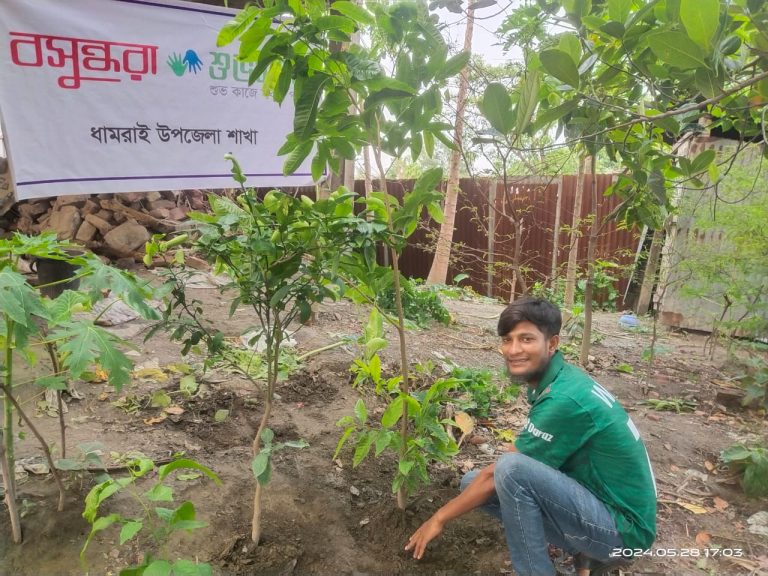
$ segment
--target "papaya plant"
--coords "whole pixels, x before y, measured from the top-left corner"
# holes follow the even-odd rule
[[[5,502],[10,514],[13,542],[20,543],[23,537],[16,500],[14,441],[14,414],[23,421],[39,442],[59,489],[58,511],[63,510],[64,490],[48,441],[44,438],[18,399],[18,392],[23,388],[34,386],[59,392],[98,363],[108,375],[108,381],[118,390],[130,380],[131,363],[119,348],[124,342],[95,324],[95,320],[74,313],[89,310],[108,293],[121,298],[146,318],[159,318],[158,313],[147,304],[152,292],[131,274],[105,265],[96,255],[83,253],[73,256],[74,245],[57,241],[53,234],[45,234],[35,237],[17,234],[9,238],[0,240],[0,346],[3,352],[0,362],[3,415],[3,426],[0,432],[0,463],[5,481]],[[81,282],[81,291],[64,290],[57,298],[50,299],[29,284],[19,268],[21,257],[44,258],[66,261],[78,268],[77,276]],[[40,347],[51,351],[52,371],[41,372],[37,365],[37,351]],[[30,367],[33,376],[21,380],[15,370],[19,361]],[[62,419],[59,451],[64,455],[66,443]],[[63,418],[61,406],[58,417]]]
[[[401,361],[401,392],[408,396],[409,376],[399,261],[407,237],[415,230],[424,206],[436,220],[441,221],[440,194],[435,189],[443,178],[441,169],[428,170],[417,182],[417,187],[400,202],[386,190],[384,155],[397,159],[409,152],[414,160],[423,152],[432,155],[436,139],[452,148],[448,133],[453,125],[440,120],[443,90],[448,79],[458,74],[469,60],[468,52],[449,57],[449,50],[425,4],[413,1],[356,3],[347,0],[298,2],[293,0],[268,0],[260,6],[248,6],[219,32],[219,46],[240,40],[238,58],[256,63],[250,77],[251,84],[264,74],[263,91],[280,104],[292,90],[295,109],[293,130],[278,153],[287,155],[283,173],[291,174],[315,151],[311,163],[312,176],[318,180],[329,165],[338,174],[342,158],[352,159],[364,145],[372,148],[379,174],[379,190],[369,195],[364,201],[385,223],[390,240],[387,244],[391,272],[365,270],[377,293],[388,285],[393,287]],[[409,418],[401,418],[401,458],[405,457]],[[352,43],[352,37],[359,32],[375,39],[368,48]],[[398,505],[402,510],[406,505],[405,490],[399,490]],[[391,69],[386,71],[380,62],[391,62]],[[348,49],[339,50],[339,45],[349,43]]]
[[[240,305],[250,306],[259,323],[244,330],[254,345],[257,340],[264,344],[263,360],[266,365],[266,383],[255,377],[244,365],[241,354],[235,353],[225,339],[222,331],[212,327],[199,303],[187,300],[184,285],[186,274],[182,252],[177,252],[166,271],[170,294],[160,327],[170,330],[172,338],[183,342],[183,354],[200,344],[206,345],[209,364],[224,363],[263,392],[263,412],[252,445],[252,468],[256,481],[254,496],[251,539],[257,545],[261,534],[261,495],[271,476],[271,455],[281,447],[301,448],[303,443],[272,444],[273,435],[267,426],[274,407],[275,390],[278,380],[280,352],[291,328],[310,320],[313,303],[337,299],[344,293],[345,285],[337,271],[355,261],[375,263],[375,241],[386,224],[354,214],[354,194],[341,188],[327,198],[315,201],[305,196],[298,198],[277,190],[268,191],[261,200],[254,190],[245,187],[246,180],[236,160],[231,158],[234,178],[242,186],[236,200],[210,195],[211,214],[192,213],[191,218],[199,225],[199,236],[194,242],[194,248],[211,263],[215,272],[225,274],[230,281],[222,287],[222,294],[231,296],[229,311],[231,316]],[[163,253],[160,238],[156,238],[145,247],[150,258]]]

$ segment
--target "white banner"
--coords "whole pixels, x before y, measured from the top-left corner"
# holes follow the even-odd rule
[[[290,186],[312,184],[308,162],[288,178],[281,175],[284,158],[276,155],[293,125],[293,103],[289,94],[281,107],[263,95],[260,83],[248,86],[248,77],[255,64],[236,61],[238,42],[220,49],[215,45],[219,29],[234,16],[235,10],[172,0],[1,0],[0,9],[0,111],[17,199],[76,194],[199,188],[223,188],[235,186],[225,154],[231,151],[240,162],[250,186]]]

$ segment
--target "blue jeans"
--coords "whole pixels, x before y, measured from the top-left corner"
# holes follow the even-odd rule
[[[479,508],[502,521],[513,567],[519,576],[544,576],[555,575],[554,566],[549,556],[547,543],[552,544],[572,554],[582,553],[591,558],[604,562],[609,560],[612,549],[623,547],[623,541],[608,510],[603,503],[579,483],[560,472],[523,454],[513,452],[501,456],[496,463],[494,475],[496,494]],[[472,471],[464,476],[460,484],[463,491],[479,472]]]

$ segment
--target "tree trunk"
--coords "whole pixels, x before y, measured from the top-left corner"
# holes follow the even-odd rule
[[[654,230],[650,249],[644,272],[639,296],[635,309],[636,314],[641,315],[647,313],[650,305],[654,286],[658,276],[658,272],[659,262],[663,245],[663,230]]]
[[[454,148],[451,152],[449,173],[444,206],[444,219],[441,226],[432,265],[426,281],[427,284],[446,284],[454,231],[457,201],[459,189],[459,176],[464,120],[469,80],[469,65],[466,65],[460,74],[457,102],[456,122],[453,140]],[[465,52],[471,52],[474,21],[474,9],[470,6],[467,11],[467,21],[463,48]]]
[[[489,193],[489,205],[487,225],[487,285],[486,296],[492,298],[493,294],[495,271],[495,245],[496,223],[496,199],[499,182],[496,178],[490,186]]]
[[[556,198],[556,206],[555,221],[553,229],[553,242],[551,268],[550,282],[554,282],[558,272],[559,240],[560,234],[561,216],[562,198],[563,178],[561,175],[558,179]]]
[[[585,318],[580,356],[580,362],[583,367],[587,365],[591,344],[592,314],[592,310],[594,286],[594,269],[596,245],[600,228],[600,224],[598,216],[598,203],[596,181],[596,155],[591,156],[591,209],[593,216],[588,240],[587,255],[587,275],[584,299],[584,310]]]
[[[576,186],[576,195],[574,205],[570,235],[570,244],[567,268],[566,273],[566,282],[564,304],[565,312],[570,315],[574,307],[576,286],[577,264],[577,257],[579,241],[582,206],[584,191],[584,176],[587,157],[584,157],[579,164]]]

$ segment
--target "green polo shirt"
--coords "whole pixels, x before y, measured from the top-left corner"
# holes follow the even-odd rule
[[[612,516],[627,548],[648,548],[656,537],[656,486],[649,457],[636,427],[626,412],[611,394],[581,370],[565,362],[561,353],[556,351],[536,390],[528,388],[528,398],[531,404],[529,418],[515,444],[518,451],[564,473],[584,486],[606,505]]]

